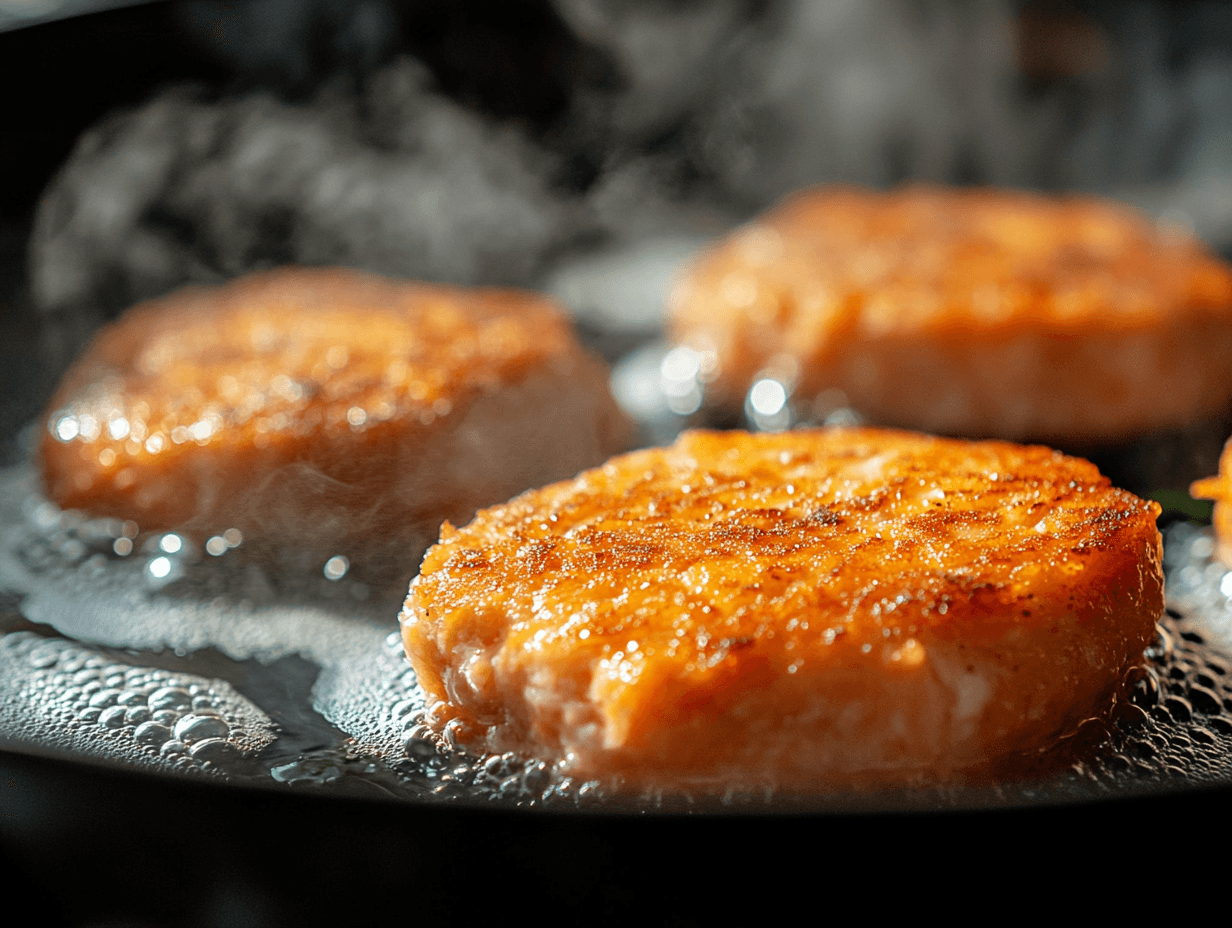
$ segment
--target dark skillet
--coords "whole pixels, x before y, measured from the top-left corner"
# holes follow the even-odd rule
[[[417,797],[395,776],[347,768],[340,777],[279,784],[269,771],[291,761],[291,753],[238,770],[230,781],[192,772],[147,770],[122,758],[78,750],[13,723],[13,702],[0,736],[0,865],[24,897],[41,900],[48,924],[293,924],[332,916],[365,923],[379,914],[434,924],[460,920],[463,912],[501,921],[520,909],[554,916],[584,909],[584,923],[612,923],[640,917],[670,925],[766,919],[789,898],[819,904],[849,892],[853,858],[882,874],[940,870],[938,835],[965,845],[963,882],[982,868],[970,864],[970,848],[998,848],[998,865],[1021,863],[1032,839],[1047,838],[1054,868],[1083,862],[1055,847],[1068,835],[1088,836],[1113,852],[1151,858],[1157,853],[1142,824],[1166,822],[1173,835],[1194,820],[1212,821],[1232,808],[1232,698],[1216,671],[1230,645],[1210,628],[1220,617],[1210,584],[1198,579],[1169,649],[1161,649],[1155,665],[1159,688],[1138,680],[1132,703],[1143,709],[1109,729],[1086,732],[1092,748],[1089,777],[1061,777],[1035,787],[975,793],[845,798],[813,805],[745,799],[731,806],[644,802],[521,804],[465,795],[453,802]],[[83,56],[95,71],[132,72],[120,93],[94,82],[64,81],[13,104],[9,122],[25,144],[5,145],[9,184],[4,192],[0,422],[6,464],[21,467],[29,454],[21,430],[37,416],[64,359],[44,354],[44,330],[22,295],[21,253],[35,196],[83,127],[117,104],[134,103],[164,80],[217,77],[213,63],[179,56],[159,43],[161,3],[145,14],[77,21],[55,35],[60,60]],[[268,705],[273,718],[304,756],[343,745],[350,734],[314,710],[311,693],[321,666],[294,654],[244,663],[207,646],[182,656],[143,647],[138,653],[81,636],[110,661],[229,680],[246,699]],[[20,590],[0,593],[5,631],[58,642],[64,632],[32,621]],[[19,46],[13,34],[0,36],[0,61],[21,61],[37,83],[46,50],[4,57]],[[40,107],[67,103],[75,112],[44,130]],[[149,58],[129,53],[121,37],[150,48]],[[379,639],[378,620],[358,627]],[[399,765],[396,744],[382,760]]]

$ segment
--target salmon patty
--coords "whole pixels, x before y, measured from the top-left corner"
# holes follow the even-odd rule
[[[451,726],[462,743],[480,751],[512,751],[549,760],[569,775],[654,787],[766,785],[793,790],[1004,775],[1088,718],[1107,711],[1124,672],[1141,659],[1163,609],[1158,505],[1112,487],[1092,464],[1045,448],[948,440],[911,433],[860,429],[798,431],[775,435],[722,432],[685,432],[672,447],[639,451],[480,513],[463,529],[446,525],[411,586],[401,619],[406,650],[428,699],[430,724]]]
[[[67,373],[51,403],[39,452],[47,496],[62,507],[135,521],[142,530],[178,530],[199,536],[236,528],[248,539],[315,558],[395,553],[404,570],[408,543],[421,551],[434,540],[443,519],[467,519],[479,508],[527,488],[575,474],[623,448],[631,427],[608,393],[606,366],[578,345],[566,317],[544,298],[530,293],[410,283],[345,270],[300,268],[251,275],[218,288],[193,288],[138,306],[101,332]]]
[[[805,404],[822,395],[831,406],[842,399],[876,423],[959,436],[1036,440],[1076,447],[1104,444],[1223,415],[1232,409],[1232,270],[1187,234],[1163,230],[1127,207],[1086,197],[1050,198],[1018,192],[915,187],[887,194],[839,187],[801,192],[699,258],[670,298],[670,337],[695,352],[711,404],[735,407],[762,375],[784,381]]]

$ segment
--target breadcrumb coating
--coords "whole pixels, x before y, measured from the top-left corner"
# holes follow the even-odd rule
[[[412,586],[402,614],[404,643],[439,727],[451,722],[462,742],[478,750],[514,751],[555,761],[568,774],[651,786],[767,784],[802,791],[845,785],[977,777],[1005,771],[1108,707],[1123,673],[1141,658],[1163,608],[1158,506],[1111,487],[1091,463],[1040,447],[965,442],[880,430],[817,430],[772,434],[686,432],[672,447],[633,452],[588,472],[481,512],[464,528],[445,527]]]

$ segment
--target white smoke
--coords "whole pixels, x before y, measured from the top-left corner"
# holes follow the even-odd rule
[[[1090,5],[1091,13],[1031,20],[1010,0],[702,0],[528,0],[524,8],[557,24],[541,63],[529,58],[507,78],[541,90],[533,65],[565,81],[560,112],[547,124],[494,118],[446,96],[413,58],[397,56],[399,15],[425,11],[470,23],[489,7],[432,2],[259,0],[239,5],[199,1],[183,6],[185,23],[254,83],[294,89],[305,105],[258,93],[212,101],[175,89],[90,131],[43,199],[30,252],[34,296],[44,311],[99,317],[189,281],[220,279],[276,263],[345,264],[398,275],[470,283],[541,284],[561,255],[603,238],[620,246],[665,236],[692,243],[805,184],[848,181],[881,187],[914,180],[1090,191],[1128,199],[1226,247],[1232,240],[1232,43],[1232,11],[1221,5]],[[1052,63],[1058,73],[1039,79],[1023,61],[1034,55]],[[474,68],[486,67],[488,50],[476,46]],[[316,74],[312,50],[327,62]]]

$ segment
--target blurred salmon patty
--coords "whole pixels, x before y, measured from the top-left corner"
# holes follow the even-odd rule
[[[738,231],[698,260],[675,289],[670,302],[671,339],[697,352],[710,403],[735,407],[759,375],[784,380],[803,403],[823,394],[829,404],[844,400],[875,423],[961,436],[1037,440],[1076,448],[1106,443],[1222,415],[1232,409],[1232,270],[1186,233],[1163,230],[1126,206],[1087,197],[1047,197],[1019,192],[912,187],[888,194],[843,187],[803,191]]]

